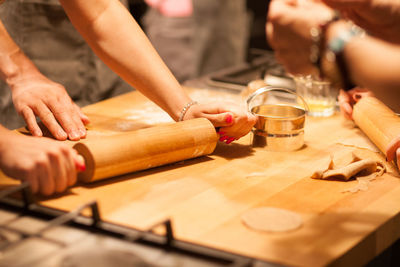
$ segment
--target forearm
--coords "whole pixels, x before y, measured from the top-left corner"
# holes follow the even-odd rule
[[[8,129],[4,127],[4,126],[0,124],[0,165],[1,167],[1,162],[3,159],[3,155],[5,151],[9,145],[7,143],[9,139],[9,135],[13,133]]]
[[[3,80],[12,88],[15,83],[27,77],[39,74],[38,70],[30,60],[29,60],[12,39],[5,28],[2,22],[0,20],[0,75]]]
[[[400,87],[400,46],[385,42],[378,39],[367,36],[363,37],[354,37],[347,43],[344,49],[344,60],[349,73],[348,73],[352,81],[359,86],[365,87],[379,93],[398,91]],[[328,42],[348,27],[343,23],[336,23],[330,27],[327,33]]]
[[[369,88],[374,91],[400,91],[400,46],[386,43],[377,39],[367,37],[363,39],[358,38],[348,44],[345,50],[346,61],[349,62],[349,67],[352,79],[358,84],[364,87]]]
[[[71,21],[99,57],[114,71],[131,85],[144,94],[170,114],[175,119],[179,118],[179,113],[183,106],[190,100],[172,74],[163,62],[143,32],[126,9],[118,1],[108,0],[60,0]]]

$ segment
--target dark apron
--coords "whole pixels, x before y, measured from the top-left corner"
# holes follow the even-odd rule
[[[130,86],[124,82],[105,65],[92,51],[70,22],[61,6],[57,0],[6,0],[4,4],[0,5],[0,17],[13,39],[46,77],[63,85],[67,90],[74,102],[81,106],[96,102],[132,90]],[[9,128],[21,127],[25,123],[15,112],[12,102],[9,87],[2,81],[0,87],[0,123]]]

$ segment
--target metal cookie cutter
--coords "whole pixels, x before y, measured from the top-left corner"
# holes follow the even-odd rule
[[[292,91],[283,88],[267,86],[259,89],[249,96],[247,100],[248,111],[257,116],[257,122],[252,131],[252,141],[253,147],[264,147],[272,151],[292,151],[300,149],[304,144],[304,134],[305,116],[308,110],[307,104],[301,96]]]

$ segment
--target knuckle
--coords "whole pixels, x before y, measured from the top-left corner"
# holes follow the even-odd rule
[[[29,116],[32,112],[31,108],[28,106],[25,105],[21,107],[19,106],[20,107],[16,107],[18,113],[24,117],[25,117],[25,118]]]
[[[37,168],[41,168],[45,167],[49,165],[49,160],[48,155],[47,155],[43,153],[39,155],[36,159],[36,160],[35,164]]]

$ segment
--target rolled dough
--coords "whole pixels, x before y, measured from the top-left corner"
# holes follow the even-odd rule
[[[378,176],[382,175],[385,170],[384,166],[382,163],[372,159],[363,159],[358,155],[353,152],[351,157],[345,155],[341,155],[344,159],[341,160],[341,164],[334,164],[334,159],[331,155],[325,159],[325,163],[322,167],[321,165],[315,170],[311,176],[311,178],[318,179],[333,179],[344,180],[346,181],[353,177],[358,176],[365,176],[374,174],[374,178]]]
[[[276,232],[282,232],[291,231],[299,228],[302,226],[303,222],[302,218],[299,214],[283,209],[271,207],[258,207],[250,210],[244,213],[241,218],[242,222],[248,227],[253,230],[259,231]]]

